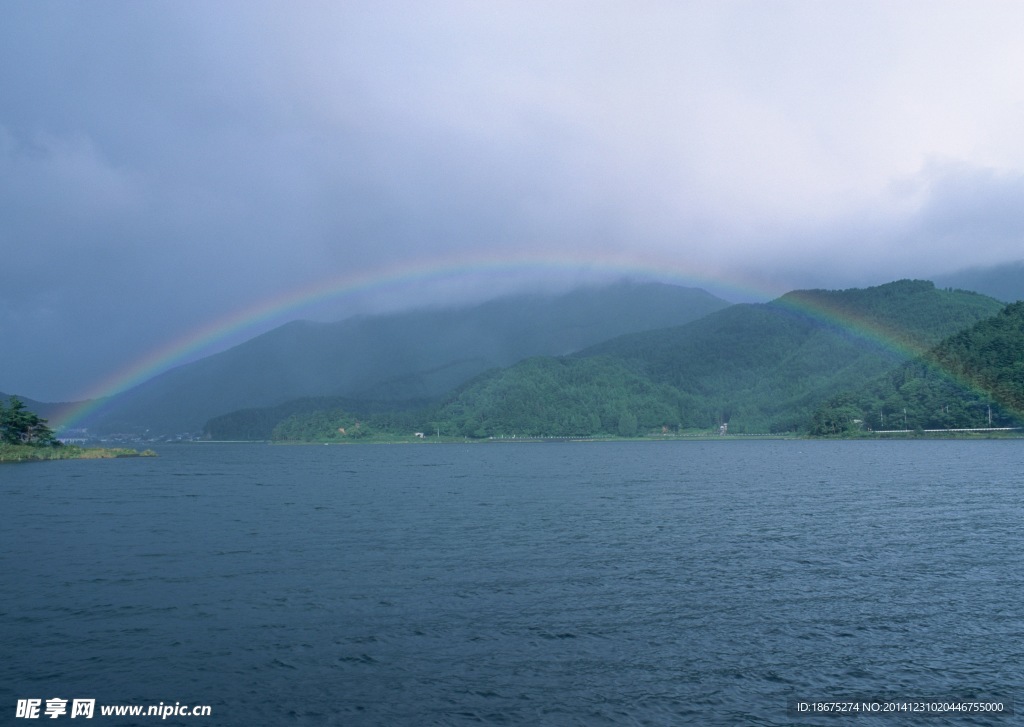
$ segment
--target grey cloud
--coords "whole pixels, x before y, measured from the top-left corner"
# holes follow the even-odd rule
[[[779,293],[789,286],[867,282],[1018,257],[1016,209],[1024,149],[1015,132],[1024,93],[1008,71],[1018,64],[1017,9],[993,4],[988,12],[944,6],[926,14],[884,4],[780,4],[770,12],[747,5],[459,3],[39,3],[6,7],[0,38],[0,247],[0,332],[24,353],[0,370],[0,389],[17,388],[36,398],[71,398],[114,369],[215,319],[335,276],[487,253],[520,257],[557,251],[580,261],[618,259],[644,268],[664,263]],[[337,302],[336,313],[487,295],[479,280],[450,281]],[[969,89],[957,74],[974,62],[983,72]],[[955,63],[945,60],[951,38],[959,42]],[[928,166],[933,158],[951,159],[952,167]],[[71,370],[52,363],[77,359]]]
[[[936,240],[940,245],[946,240],[963,246],[961,254],[971,254],[971,265],[986,265],[1005,260],[1007,256],[1024,255],[1024,174],[1018,171],[1007,173],[988,168],[973,168],[962,164],[939,169],[930,174],[929,196],[928,203],[922,212],[920,223],[922,238]]]

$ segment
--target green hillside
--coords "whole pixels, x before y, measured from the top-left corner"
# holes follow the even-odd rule
[[[440,409],[436,416],[444,431],[468,437],[511,436],[585,436],[598,433],[629,436],[663,427],[678,428],[686,411],[692,406],[688,398],[672,386],[655,383],[617,360],[601,357],[584,359],[562,358],[533,358],[505,370],[492,372],[474,381]]]
[[[204,428],[204,436],[216,440],[269,440],[275,438],[275,429],[285,421],[291,422],[288,426],[277,431],[277,439],[316,439],[344,425],[346,421],[367,420],[373,418],[378,429],[417,430],[423,428],[422,417],[410,419],[408,412],[426,411],[437,401],[423,400],[385,401],[352,399],[344,397],[309,397],[289,401],[273,407],[242,409],[210,419]],[[304,419],[313,418],[322,423],[324,413],[330,413],[329,425],[321,433],[319,424],[305,424]],[[405,426],[390,426],[400,419]]]
[[[998,314],[948,338],[923,355],[872,382],[855,393],[846,393],[835,397],[814,413],[812,433],[820,435],[841,435],[872,430],[977,428],[1019,426],[1024,422],[1024,303],[1019,302],[1008,306]]]
[[[350,402],[349,406],[299,411],[278,421],[270,438],[280,441],[364,441],[375,436],[410,435],[417,431],[468,438],[553,436],[570,437],[603,434],[629,437],[664,427],[677,431],[681,412],[689,406],[686,397],[672,387],[653,383],[611,358],[585,359],[534,357],[506,369],[495,369],[472,380],[441,405],[400,410],[368,412],[364,402]]]
[[[684,413],[683,426],[708,427],[727,421],[732,432],[769,432],[801,430],[818,404],[841,391],[859,387],[948,336],[1000,311],[1002,304],[985,296],[962,291],[939,290],[927,281],[902,281],[865,289],[796,291],[768,304],[734,306],[692,323],[663,331],[625,336],[580,352],[577,356],[612,356],[654,381],[675,387],[691,398],[694,408]]]
[[[818,406],[839,392],[859,388],[946,337],[997,313],[1003,305],[991,298],[962,291],[940,290],[926,281],[901,281],[879,287],[838,291],[796,291],[766,305],[736,305],[682,326],[618,337],[565,358],[532,358],[508,368],[489,372],[464,385],[439,408],[417,415],[443,433],[464,437],[630,435],[716,428],[726,422],[731,433],[806,431]]]
[[[497,299],[479,305],[442,309],[429,309],[348,319],[337,323],[293,322],[218,354],[174,369],[118,396],[103,408],[103,415],[83,424],[94,431],[199,432],[209,419],[242,409],[273,407],[306,397],[339,397],[391,401],[438,398],[478,374],[495,367],[507,366],[530,356],[566,354],[616,335],[683,323],[724,308],[729,304],[702,290],[662,284],[622,282],[605,286],[582,288],[567,293],[518,295]]]

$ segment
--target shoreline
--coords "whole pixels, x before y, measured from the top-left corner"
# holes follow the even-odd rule
[[[37,447],[18,445],[1,445],[0,450],[0,463],[34,462],[79,459],[109,459],[158,456],[153,450],[147,449],[141,452],[135,449],[123,448],[86,448],[75,445],[66,445],[59,447]]]
[[[247,440],[206,440],[193,442],[197,444],[262,444],[276,446],[345,446],[399,444],[416,445],[445,444],[515,444],[633,442],[638,443],[669,442],[786,440],[793,441],[934,441],[953,440],[957,441],[1014,440],[1024,439],[1024,431],[964,431],[948,430],[917,432],[909,430],[896,432],[866,433],[848,436],[817,437],[795,433],[711,434],[678,435],[659,437],[556,437],[496,437],[481,439],[450,437],[423,439],[399,438],[367,438],[359,441]]]

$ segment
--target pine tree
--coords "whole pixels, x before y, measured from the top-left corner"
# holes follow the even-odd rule
[[[55,439],[53,431],[46,425],[46,420],[27,409],[24,403],[16,397],[11,396],[7,407],[0,403],[0,442],[9,444],[39,446],[54,446],[59,445],[59,441]]]

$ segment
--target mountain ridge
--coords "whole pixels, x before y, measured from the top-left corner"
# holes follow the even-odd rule
[[[833,303],[832,309],[855,313],[895,332],[901,343],[924,347],[1000,311],[1002,303],[974,292],[939,290],[929,281],[899,281],[881,286],[840,291],[795,291],[766,304],[738,304],[683,325],[657,331],[627,334],[567,356],[566,370],[545,369],[546,375],[559,375],[568,387],[581,387],[588,376],[610,376],[610,370],[624,368],[647,382],[646,388],[669,386],[673,393],[663,397],[678,414],[659,423],[646,416],[651,405],[620,403],[618,408],[632,414],[640,427],[711,428],[727,422],[731,431],[763,432],[792,431],[802,428],[819,402],[843,389],[858,386],[908,360],[913,353],[905,346],[884,346],[790,302],[812,298]],[[476,385],[489,387],[492,395],[462,390],[460,402],[446,404],[449,415],[463,422],[455,427],[464,432],[484,433],[487,429],[481,422],[503,422],[523,433],[544,434],[542,416],[511,412],[507,390],[530,391],[530,375],[514,368]],[[537,387],[543,400],[555,395],[552,387],[543,385],[543,375]],[[573,361],[609,361],[604,369],[590,362],[572,371]],[[636,399],[620,391],[616,395],[622,403]],[[464,407],[467,398],[487,402]],[[634,388],[641,393],[644,387],[634,382]],[[608,418],[601,423],[607,432]]]
[[[390,420],[372,417],[366,422],[341,409],[289,416],[272,431],[275,438],[350,441],[349,430],[358,423],[360,438],[374,431],[397,433],[427,430],[466,438],[539,436],[574,437],[598,435],[631,436],[714,429],[725,424],[732,433],[807,432],[815,408],[839,391],[860,385],[910,359],[914,351],[998,313],[1004,304],[970,291],[939,290],[931,282],[905,280],[864,289],[794,291],[766,304],[737,304],[679,326],[624,335],[562,357],[532,357],[506,368],[485,372],[461,386],[439,405]]]
[[[580,288],[563,294],[525,294],[498,298],[478,305],[351,318],[332,323],[293,321],[224,351],[163,373],[114,398],[80,424],[96,431],[199,432],[209,419],[236,410],[280,405],[297,398],[330,396],[399,400],[437,397],[486,369],[508,365],[532,355],[567,353],[626,331],[650,329],[690,320],[727,307],[729,303],[698,289],[665,284],[622,281],[613,284]]]
[[[996,315],[948,337],[927,351],[856,390],[842,393],[821,405],[814,413],[811,432],[823,436],[848,435],[877,430],[932,430],[1022,426],[1024,419],[1024,301],[1006,306]]]

